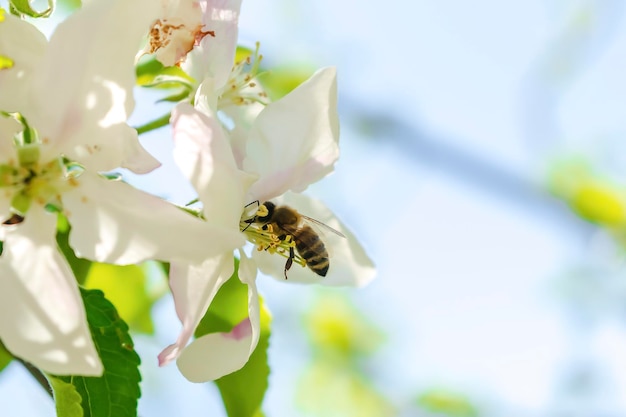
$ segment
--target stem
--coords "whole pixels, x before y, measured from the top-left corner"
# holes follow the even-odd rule
[[[48,394],[52,398],[54,398],[52,389],[47,379],[43,373],[38,369],[29,363],[22,360],[22,359],[15,357],[14,359],[23,365],[26,369],[35,379],[39,384]]]
[[[168,124],[171,116],[170,112],[158,118],[145,124],[135,128],[139,135],[160,128]]]

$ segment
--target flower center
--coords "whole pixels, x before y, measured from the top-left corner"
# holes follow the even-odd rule
[[[263,57],[259,53],[259,43],[257,43],[253,54],[236,63],[225,86],[219,91],[218,108],[223,108],[232,105],[245,105],[257,102],[267,105],[267,95],[255,79],[259,74],[259,67]]]
[[[33,202],[40,205],[60,209],[62,205],[60,195],[72,187],[77,185],[76,179],[83,171],[83,167],[60,156],[44,163],[40,159],[40,152],[41,142],[36,136],[36,132],[27,126],[24,131],[20,132],[13,140],[17,158],[11,158],[5,159],[5,163],[0,163],[0,197],[10,201],[10,212],[14,215],[9,221],[17,216],[23,219]]]

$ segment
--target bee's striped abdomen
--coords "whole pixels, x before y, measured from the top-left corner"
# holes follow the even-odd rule
[[[305,261],[308,267],[317,274],[323,277],[327,274],[329,267],[329,254],[325,247],[323,242],[314,230],[309,225],[305,225],[296,231],[298,232],[294,235],[296,244],[296,248],[299,254]]]

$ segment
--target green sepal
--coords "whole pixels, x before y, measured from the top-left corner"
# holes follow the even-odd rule
[[[69,376],[57,376],[61,381],[72,384],[82,399],[81,406],[85,417],[137,417],[137,401],[141,394],[139,385],[141,378],[139,371],[140,358],[134,350],[132,340],[128,332],[128,326],[119,316],[114,306],[106,299],[100,290],[88,290],[80,288],[85,308],[88,323],[94,343],[98,352],[104,368],[103,376],[97,377]]]
[[[164,102],[174,102],[176,103],[182,101],[190,97],[191,90],[186,88],[182,88],[172,94],[158,100],[157,99],[157,103]]]
[[[228,417],[254,417],[261,416],[261,405],[268,386],[269,369],[267,352],[269,345],[271,315],[260,297],[261,313],[260,339],[257,346],[246,365],[240,370],[214,381],[220,392]],[[248,316],[248,292],[247,285],[242,283],[238,277],[238,260],[235,260],[235,271],[233,275],[220,289],[207,312],[196,329],[195,336],[200,337],[207,334],[217,332],[229,332],[238,324]]]
[[[137,127],[135,127],[139,135],[168,125],[171,117],[171,112],[164,115],[145,124]]]
[[[51,388],[53,389],[56,412],[58,417],[84,417],[83,409],[81,405],[82,399],[81,395],[77,391],[74,385],[56,377],[48,376],[47,378]]]
[[[48,0],[48,8],[41,12],[34,10],[31,6],[29,0],[9,0],[11,12],[13,13],[17,12],[19,15],[23,15],[35,18],[49,17],[52,13],[55,7],[55,0]]]
[[[0,371],[4,370],[11,362],[13,359],[12,353],[8,352],[0,340]]]

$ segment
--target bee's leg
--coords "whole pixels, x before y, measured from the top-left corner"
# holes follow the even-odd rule
[[[295,255],[294,250],[292,246],[291,247],[290,245],[289,256],[286,262],[284,271],[285,279],[289,279],[287,277],[287,271],[291,268]]]
[[[250,219],[245,220],[244,222],[248,224],[247,225],[241,232],[245,232],[256,220],[256,216]]]
[[[257,217],[256,215],[251,218],[244,221],[248,225],[240,232],[245,232],[251,225],[257,221]],[[256,200],[248,204],[244,207],[244,211],[245,213],[245,209],[254,204],[257,204],[257,207],[261,206],[260,205],[260,201],[258,200]]]

